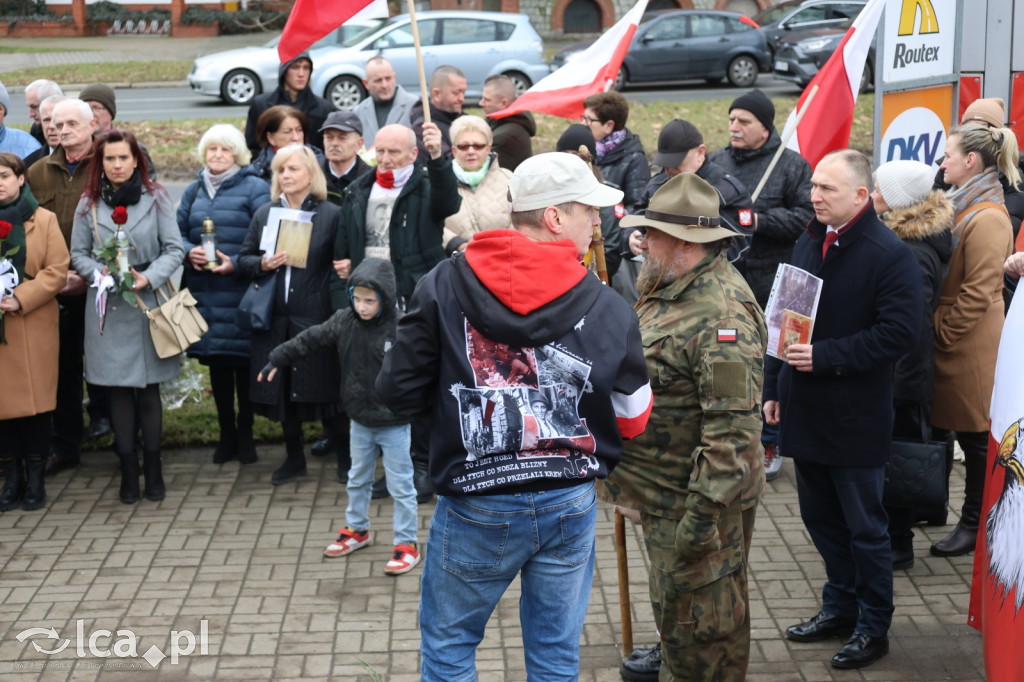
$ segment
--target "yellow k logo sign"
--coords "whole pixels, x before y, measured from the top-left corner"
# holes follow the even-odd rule
[[[939,28],[937,18],[931,0],[903,0],[898,30],[898,35],[903,36],[914,35],[915,21],[918,9],[920,9],[921,17],[919,34],[939,33]]]

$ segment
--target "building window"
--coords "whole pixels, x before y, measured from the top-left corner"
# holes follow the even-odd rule
[[[601,31],[601,9],[594,0],[572,0],[566,8],[564,14],[563,30],[567,33],[574,32],[583,32],[592,33]]]

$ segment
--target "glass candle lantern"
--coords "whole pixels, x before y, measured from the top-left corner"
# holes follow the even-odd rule
[[[212,270],[220,265],[217,255],[217,244],[215,228],[213,221],[208,216],[204,221],[202,227],[202,246],[208,263],[203,267],[208,270]]]

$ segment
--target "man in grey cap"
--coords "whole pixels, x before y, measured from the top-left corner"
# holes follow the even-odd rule
[[[646,229],[642,242],[645,259],[637,284],[641,298],[637,308],[648,371],[661,377],[647,431],[625,445],[622,464],[608,477],[605,488],[611,501],[639,511],[651,567],[650,596],[661,639],[660,651],[661,679],[712,680],[744,680],[751,642],[747,592],[747,566],[757,504],[764,488],[760,406],[767,332],[764,316],[745,280],[726,259],[727,246],[736,233],[720,224],[718,191],[696,174],[682,173],[669,180],[653,197],[644,213],[623,217],[621,224]],[[625,680],[658,679],[658,666],[639,667],[634,660],[627,660],[620,671]]]
[[[88,104],[93,113],[96,126],[94,137],[99,135],[115,127],[113,122],[117,112],[115,91],[108,85],[101,83],[97,83],[86,86],[81,92],[78,98]],[[139,146],[145,159],[150,179],[156,181],[156,169],[146,147],[140,141]],[[90,435],[95,437],[95,433]]]
[[[475,654],[488,620],[510,583],[521,574],[520,613],[527,679],[550,680],[577,679],[579,668],[579,645],[593,577],[596,515],[595,479],[605,477],[620,460],[623,439],[641,434],[651,408],[651,392],[635,314],[620,296],[587,271],[579,261],[590,248],[601,207],[620,203],[623,192],[599,183],[585,162],[574,155],[556,152],[534,156],[520,164],[509,183],[513,230],[488,230],[475,234],[465,250],[440,263],[419,282],[377,380],[377,390],[397,415],[412,415],[431,405],[430,474],[439,495],[424,555],[420,610],[422,677],[426,682],[475,679]]]
[[[319,130],[323,135],[325,160],[323,164],[323,171],[327,182],[328,200],[337,205],[341,205],[344,192],[351,182],[372,169],[358,154],[364,143],[361,121],[355,113],[346,111],[336,111],[329,114]]]

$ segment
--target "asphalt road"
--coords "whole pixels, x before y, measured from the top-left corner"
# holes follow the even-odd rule
[[[246,107],[225,105],[219,98],[196,95],[187,87],[167,88],[121,89],[116,91],[118,112],[117,120],[128,121],[151,120],[171,120],[191,118],[212,118],[245,115]],[[689,83],[668,85],[659,87],[629,88],[623,93],[628,99],[641,102],[662,101],[697,101],[713,99],[731,99],[748,90],[719,86],[709,86],[703,81],[694,81]],[[801,89],[790,83],[774,79],[770,74],[762,74],[756,84],[770,97],[790,95],[798,96]],[[27,111],[23,94],[11,94],[11,105],[10,120],[14,122],[27,120]]]

